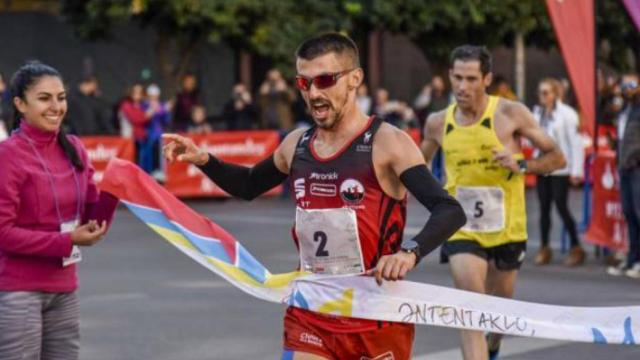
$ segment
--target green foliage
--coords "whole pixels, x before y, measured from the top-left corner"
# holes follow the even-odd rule
[[[528,41],[549,42],[548,38],[541,36],[548,33],[550,27],[543,1],[534,0],[461,0],[454,2],[444,1],[401,0],[395,1],[373,0],[371,19],[378,27],[406,35],[416,44],[429,59],[437,62],[446,63],[448,55],[453,48],[462,44],[481,44],[491,47],[502,44],[510,45],[514,32],[519,31],[525,34]],[[540,28],[544,31],[536,33]]]
[[[498,45],[512,46],[514,34],[518,32],[524,33],[527,44],[545,49],[557,46],[555,35],[549,18],[544,0],[468,0],[446,1],[411,0],[365,0],[361,2],[370,4],[371,13],[367,15],[369,22],[379,28],[406,35],[420,48],[427,58],[437,63],[446,64],[448,55],[455,46],[465,43],[482,44],[491,47]],[[636,62],[640,66],[640,34],[631,22],[620,0],[595,0],[596,23],[599,44],[607,43],[609,48],[607,52],[600,51],[600,60],[619,70],[626,70],[633,65],[628,62],[629,50],[635,54]]]
[[[598,37],[601,43],[606,42],[607,46],[600,49],[599,56],[600,61],[608,64],[617,70],[624,71],[630,70],[633,68],[640,69],[640,32],[635,27],[620,0],[598,0],[596,3],[596,21],[598,32]],[[633,53],[635,57],[635,64],[629,62],[629,52]]]
[[[65,0],[63,7],[63,12],[74,26],[79,35],[88,39],[108,39],[115,24],[129,22],[134,22],[143,27],[151,27],[160,35],[184,43],[189,43],[202,40],[213,42],[224,41],[234,48],[247,50],[271,58],[277,62],[291,62],[295,48],[303,39],[319,32],[330,31],[349,30],[351,18],[360,14],[362,5],[355,1],[275,0],[268,1],[256,0],[121,0],[112,1],[91,0]]]
[[[271,6],[269,10],[270,15],[261,19],[254,32],[249,34],[247,47],[259,54],[273,59],[276,64],[291,65],[296,47],[305,39],[315,34],[330,31],[347,31],[351,29],[351,20],[346,14],[358,14],[358,4],[351,4],[339,1],[322,1],[312,0],[284,1],[268,1]]]
[[[446,64],[448,55],[455,46],[466,43],[481,44],[491,47],[503,44],[511,47],[515,32],[524,33],[527,44],[547,49],[557,45],[544,0],[294,0],[293,0],[66,0],[63,5],[63,13],[81,36],[89,39],[108,38],[114,25],[126,22],[134,22],[144,27],[152,27],[164,41],[175,41],[184,53],[206,41],[213,42],[223,41],[234,48],[252,52],[271,59],[286,68],[292,64],[295,48],[305,38],[323,31],[341,31],[362,36],[372,29],[379,29],[405,35],[414,42],[427,58],[435,63]],[[596,0],[597,23],[600,41],[606,40],[612,50],[601,58],[620,70],[628,67],[627,54],[630,46],[638,58],[640,54],[640,39],[619,0]]]

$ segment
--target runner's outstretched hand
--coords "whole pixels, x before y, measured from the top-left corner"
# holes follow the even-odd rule
[[[201,149],[189,138],[175,134],[163,134],[162,137],[165,141],[168,140],[168,143],[163,146],[163,153],[165,157],[169,162],[177,161],[188,162],[200,166],[205,164],[209,159],[209,154],[205,151]]]

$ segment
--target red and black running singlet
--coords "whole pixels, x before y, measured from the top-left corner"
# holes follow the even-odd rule
[[[406,197],[401,200],[394,199],[385,194],[376,178],[372,156],[372,146],[376,133],[382,122],[380,118],[370,117],[367,126],[348,143],[331,157],[321,158],[314,150],[313,145],[316,135],[317,128],[313,127],[303,133],[296,147],[289,176],[291,195],[295,200],[298,210],[333,209],[354,209],[364,270],[374,268],[381,256],[394,253],[399,250],[406,219]],[[305,318],[311,317],[315,324],[319,319],[321,324],[338,331],[359,331],[377,327],[377,322],[325,316],[305,312]],[[320,256],[332,246],[322,243],[333,239],[323,237],[312,239],[317,241],[317,251]],[[297,245],[301,246],[294,227],[293,235]],[[327,233],[331,233],[331,229],[324,229]],[[297,313],[300,309],[289,309]]]

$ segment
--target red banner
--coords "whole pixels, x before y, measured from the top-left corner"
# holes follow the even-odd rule
[[[603,150],[598,152],[595,156],[592,168],[592,182],[593,186],[592,197],[592,213],[589,228],[585,234],[585,240],[593,244],[604,246],[614,250],[625,250],[627,247],[627,228],[622,210],[619,191],[619,178],[616,166],[615,155],[614,151]]]
[[[218,132],[206,135],[193,135],[189,136],[197,145],[224,161],[241,165],[252,166],[272,154],[280,143],[279,133],[275,131],[235,131],[233,132]],[[167,166],[167,180],[165,187],[176,196],[187,197],[214,196],[230,196],[207,178],[196,166],[175,162]],[[269,195],[276,195],[282,193],[282,188],[278,187],[266,193]]]
[[[640,1],[636,0],[623,0],[623,2],[637,29],[640,31]]]
[[[592,135],[594,131],[595,121],[595,30],[594,5],[593,0],[546,0],[548,10],[563,57],[580,107],[580,112],[583,118],[584,129]]]
[[[89,159],[95,170],[94,176],[94,180],[97,184],[102,180],[103,174],[109,160],[115,157],[134,162],[135,160],[135,148],[132,140],[124,138],[112,136],[92,136],[90,137],[82,137],[80,138],[88,153]]]
[[[418,146],[419,147],[420,147],[422,139],[422,135],[420,129],[414,128],[409,128],[411,129],[406,129],[406,131],[408,134],[414,141]]]

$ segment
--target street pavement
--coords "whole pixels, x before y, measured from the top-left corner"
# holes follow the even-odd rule
[[[282,318],[284,307],[250,297],[196,263],[163,240],[122,207],[118,209],[114,223],[106,239],[97,245],[84,251],[79,271],[81,314],[81,359],[92,360],[220,360],[280,359],[282,346]],[[537,267],[531,262],[538,246],[537,205],[534,192],[529,191],[528,196],[528,225],[530,237],[528,256],[519,277],[516,293],[516,299],[541,303],[578,306],[640,305],[640,280],[607,276],[601,259],[595,258],[593,245],[586,245],[589,255],[586,266],[568,269],[562,266],[562,255],[559,250],[561,224],[555,214],[552,240],[556,249],[552,266]],[[235,200],[192,200],[187,203],[194,209],[212,219],[230,232],[273,273],[290,271],[297,265],[297,254],[289,234],[295,209],[290,199],[270,198],[257,200],[251,203]],[[640,347],[585,344],[512,337],[503,342],[501,359],[592,359],[619,360],[640,358]],[[457,331],[445,328],[417,326],[414,350],[414,360],[436,360],[461,359]],[[438,264],[438,257],[434,252],[410,275],[409,280],[452,286],[447,266]],[[422,227],[429,213],[416,202],[410,200],[406,235],[410,236]],[[581,218],[582,204],[580,191],[571,194],[571,207],[577,219]]]

